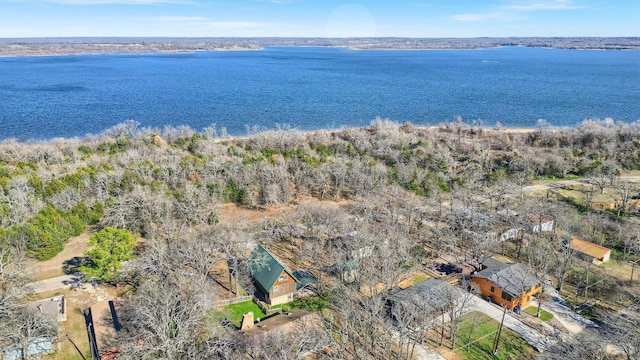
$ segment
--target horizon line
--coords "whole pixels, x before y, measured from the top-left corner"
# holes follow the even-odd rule
[[[107,39],[111,38],[120,39],[336,39],[340,40],[353,39],[533,39],[537,38],[552,39],[562,39],[589,38],[593,39],[622,38],[636,38],[640,39],[640,36],[636,35],[602,36],[593,36],[589,35],[581,36],[484,36],[468,37],[446,36],[436,36],[432,37],[426,36],[421,37],[407,36],[390,36],[338,37],[316,36],[110,36],[106,35],[104,36],[42,36],[20,37],[6,37],[0,36],[0,39],[8,40],[15,39]]]

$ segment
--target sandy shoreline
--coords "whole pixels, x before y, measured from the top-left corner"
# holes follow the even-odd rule
[[[229,135],[218,137],[212,137],[216,142],[233,141],[239,141],[246,140],[258,135],[263,132],[288,131],[293,131],[301,133],[306,136],[311,136],[319,134],[324,134],[337,133],[349,129],[368,129],[375,125],[370,125],[366,126],[345,126],[338,128],[327,128],[311,130],[302,130],[294,128],[283,130],[279,130],[275,128],[271,128],[263,129],[258,133],[243,135]],[[11,142],[44,143],[56,140],[75,140],[80,141],[93,138],[100,136],[100,132],[96,134],[86,134],[81,136],[65,137],[56,137],[45,139],[33,139],[27,138],[23,139],[9,138],[0,139],[0,144]],[[533,132],[538,128],[533,128],[513,127],[515,128],[503,127],[500,130],[492,127],[483,127],[481,131],[495,133],[518,134],[525,134]],[[412,128],[418,131],[437,131],[442,128],[442,125],[415,125],[411,124]],[[401,127],[410,123],[397,123],[397,127]],[[191,129],[195,132],[202,133],[202,130]],[[164,127],[147,127],[154,129],[161,129]],[[574,128],[562,128],[561,130],[571,130]],[[102,131],[107,131],[107,128]]]

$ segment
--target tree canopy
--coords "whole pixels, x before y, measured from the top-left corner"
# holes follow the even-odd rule
[[[128,230],[107,227],[97,232],[92,234],[89,239],[89,246],[94,246],[94,248],[84,253],[89,259],[89,264],[80,268],[80,271],[89,277],[104,281],[110,281],[116,276],[124,261],[131,260],[134,256],[134,249],[136,245],[136,238]]]

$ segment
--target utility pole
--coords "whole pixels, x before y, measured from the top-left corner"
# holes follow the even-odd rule
[[[587,263],[586,272],[586,283],[584,295],[586,301],[587,298],[587,293],[589,286],[589,267],[590,263]]]
[[[501,333],[501,332],[506,314],[507,307],[504,307],[502,319],[500,324],[496,338],[494,342],[494,344],[492,353],[494,356],[497,355],[497,350]]]

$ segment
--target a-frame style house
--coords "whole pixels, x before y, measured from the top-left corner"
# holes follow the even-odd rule
[[[272,306],[287,303],[293,301],[296,289],[296,285],[298,281],[290,270],[270,252],[261,245],[257,245],[253,251],[250,258],[250,266],[251,272],[256,288],[257,296],[266,303]]]

